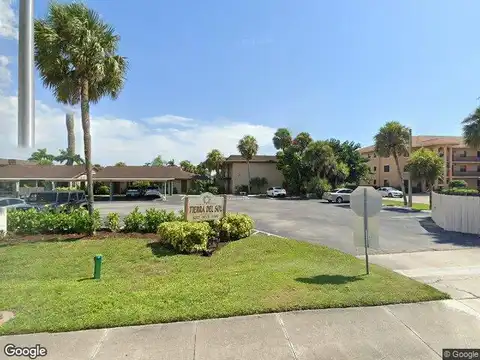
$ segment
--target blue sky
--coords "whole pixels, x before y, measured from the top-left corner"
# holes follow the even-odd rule
[[[373,135],[384,122],[395,119],[413,128],[414,134],[431,135],[460,135],[462,119],[475,108],[480,91],[479,80],[480,51],[477,45],[479,1],[412,0],[392,1],[345,1],[304,0],[297,2],[284,0],[202,1],[173,1],[153,0],[121,1],[91,0],[85,2],[101,14],[104,20],[112,24],[122,37],[120,53],[129,58],[130,68],[126,85],[121,97],[115,102],[105,100],[93,108],[93,115],[110,119],[121,118],[134,122],[167,114],[194,119],[198,124],[215,126],[231,122],[268,128],[289,127],[293,132],[308,131],[316,139],[333,137],[357,141],[365,145],[371,144]],[[15,61],[17,41],[1,39],[0,52],[11,58],[12,79],[16,79]],[[50,107],[58,106],[48,92],[37,82],[36,98]],[[36,16],[44,16],[48,2],[44,0],[36,0]],[[272,151],[271,146],[264,145],[263,151]],[[17,85],[12,80],[11,91]]]

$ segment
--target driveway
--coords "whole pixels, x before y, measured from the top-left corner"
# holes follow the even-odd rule
[[[228,211],[248,213],[255,221],[255,229],[278,235],[328,246],[353,255],[362,254],[364,249],[356,249],[353,243],[352,226],[355,215],[351,210],[348,204],[331,204],[317,200],[266,199],[258,198],[236,197],[229,197],[228,206]],[[380,229],[380,249],[370,249],[371,254],[411,252],[434,250],[447,250],[462,249],[470,247],[480,247],[480,238],[476,236],[444,231],[434,224],[428,213],[420,212],[407,212],[394,208],[385,208],[379,215]],[[168,197],[166,202],[156,201],[120,202],[97,202],[96,206],[103,216],[112,211],[117,212],[123,217],[137,206],[142,211],[152,207],[177,211],[183,209],[183,204],[181,196]]]

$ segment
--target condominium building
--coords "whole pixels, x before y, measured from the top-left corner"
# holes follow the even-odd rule
[[[428,148],[436,152],[445,160],[444,165],[443,176],[437,182],[437,186],[443,187],[448,185],[450,181],[456,179],[466,181],[469,188],[480,188],[480,150],[467,147],[464,142],[462,137],[452,136],[412,136],[412,150],[414,151],[423,147]],[[369,146],[359,150],[362,155],[368,159],[368,164],[372,174],[370,179],[366,181],[366,185],[400,187],[400,180],[394,158],[384,158],[380,157],[374,153],[374,146]],[[402,174],[405,170],[405,167],[408,161],[408,157],[399,157],[399,163]],[[425,184],[417,183],[413,183],[413,186],[421,190],[425,190]]]

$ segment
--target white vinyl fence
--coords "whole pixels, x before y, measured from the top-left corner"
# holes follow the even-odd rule
[[[442,195],[444,194],[432,193],[432,218],[434,222],[444,230],[451,231],[473,234],[480,234],[480,197],[470,196]]]

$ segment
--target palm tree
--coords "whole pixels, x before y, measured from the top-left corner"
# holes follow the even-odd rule
[[[404,205],[407,206],[407,201],[404,183],[403,173],[399,165],[399,156],[409,156],[408,151],[410,136],[409,129],[398,122],[394,121],[390,121],[380,128],[378,133],[374,137],[376,155],[387,158],[393,156],[397,168],[398,176],[400,180],[401,189],[403,193]]]
[[[475,110],[475,111],[462,121],[463,127],[463,135],[465,143],[470,147],[478,149],[480,146],[480,107]]]
[[[250,186],[251,179],[250,166],[250,162],[257,153],[259,147],[257,141],[254,137],[250,135],[246,135],[238,142],[237,148],[241,155],[247,162],[248,176],[248,192],[250,195],[251,184]]]
[[[279,128],[275,133],[273,138],[273,142],[275,149],[284,151],[286,148],[292,144],[292,136],[289,130],[285,128]]]
[[[65,160],[67,161],[66,165],[73,165],[75,161],[74,156],[75,158],[76,146],[75,136],[74,125],[74,117],[73,113],[68,113],[70,114],[66,114],[67,139],[67,152],[69,156],[69,158]],[[82,162],[83,164],[83,159]]]
[[[222,168],[225,161],[225,158],[221,152],[217,149],[212,149],[207,155],[205,162],[206,167],[211,171],[215,171],[216,175],[215,175],[217,178],[220,177],[220,173]]]
[[[119,56],[117,52],[120,39],[112,27],[104,22],[97,13],[81,3],[72,3],[64,4],[53,2],[49,6],[47,16],[43,19],[36,19],[34,25],[34,33],[35,63],[45,87],[51,89],[57,101],[64,104],[76,105],[80,103],[84,143],[85,162],[88,193],[88,209],[91,217],[93,213],[93,186],[91,152],[90,113],[90,103],[96,103],[106,96],[116,99],[124,86],[126,70],[128,66],[126,58]]]
[[[74,164],[85,164],[85,162],[82,157],[78,154],[72,153],[67,149],[68,150],[59,149],[60,154],[59,155],[55,157],[55,162],[56,161],[62,164],[62,163],[66,162],[66,166],[70,166]]]
[[[44,149],[39,149],[31,154],[30,158],[27,160],[32,161],[33,161],[39,164],[40,165],[52,165],[54,160],[55,160],[55,156],[51,154],[48,153],[46,148],[42,148]]]
[[[318,178],[334,178],[336,174],[336,160],[334,151],[326,141],[316,141],[310,143],[306,149],[304,155],[306,162],[310,165],[312,169],[316,174]]]

